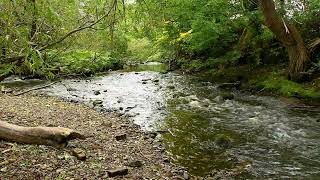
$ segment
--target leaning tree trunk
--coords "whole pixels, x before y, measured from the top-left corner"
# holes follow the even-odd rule
[[[289,58],[288,75],[289,79],[296,81],[303,81],[305,77],[304,73],[307,69],[307,67],[310,61],[307,49],[305,45],[302,37],[297,29],[294,25],[287,22],[282,18],[278,14],[276,10],[275,5],[273,0],[260,0],[260,6],[262,10],[265,20],[266,24],[270,30],[274,33],[278,40],[280,40],[286,49],[288,53]]]
[[[78,139],[83,139],[86,137],[85,136],[76,131],[70,129],[58,127],[24,127],[15,125],[2,121],[0,121],[0,139],[3,139],[9,141],[27,144],[49,145],[51,146],[62,147],[66,146],[69,140]]]

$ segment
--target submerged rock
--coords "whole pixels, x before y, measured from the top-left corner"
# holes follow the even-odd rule
[[[220,147],[223,148],[225,148],[226,149],[231,147],[232,145],[231,137],[230,139],[228,136],[221,134],[217,135],[217,136],[215,140],[215,144]]]
[[[225,92],[221,94],[222,98],[225,100],[230,100],[234,99],[234,95],[232,93],[228,92]]]
[[[222,96],[218,96],[214,98],[214,101],[219,103],[220,102],[224,101],[223,100],[223,97]]]
[[[168,89],[175,89],[175,87],[173,86],[167,86]]]
[[[101,94],[100,91],[94,91],[94,95],[100,95]]]
[[[73,88],[67,88],[67,91],[77,91],[77,89]]]
[[[93,101],[92,102],[92,103],[94,107],[100,105],[104,104],[103,103],[103,101],[101,100],[95,100]]]

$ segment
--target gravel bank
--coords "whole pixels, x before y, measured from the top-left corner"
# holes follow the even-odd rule
[[[108,179],[108,170],[121,167],[128,168],[128,174],[124,176],[117,176],[113,179],[181,179],[187,174],[182,170],[180,170],[169,162],[162,148],[155,145],[153,137],[143,132],[129,120],[112,113],[99,113],[83,105],[67,103],[52,97],[46,97],[26,95],[15,97],[1,94],[0,97],[0,116],[1,120],[24,126],[59,126],[74,129],[84,133],[88,133],[91,136],[85,140],[77,140],[71,141],[67,147],[59,149],[54,147],[31,145],[25,145],[0,141],[0,179]],[[72,153],[74,148],[79,148],[85,152],[86,157],[85,161],[78,160]],[[115,136],[126,134],[126,138],[122,140],[116,140]],[[130,166],[139,166],[137,167],[128,167]]]

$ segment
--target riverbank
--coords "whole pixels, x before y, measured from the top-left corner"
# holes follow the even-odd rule
[[[309,82],[303,83],[298,83],[288,80],[285,75],[286,70],[285,67],[279,66],[271,66],[267,67],[263,66],[256,66],[245,65],[238,67],[231,67],[218,70],[209,70],[198,73],[195,73],[203,79],[211,82],[220,83],[231,83],[225,88],[236,88],[236,89],[260,95],[276,96],[300,100],[307,103],[316,104],[320,103],[320,77],[316,78]]]
[[[81,104],[73,104],[64,102],[52,97],[34,96],[30,95],[16,96],[11,96],[0,94],[0,114],[1,120],[11,123],[24,126],[59,126],[74,129],[84,133],[88,133],[89,137],[85,140],[74,140],[65,148],[59,149],[52,147],[45,146],[25,145],[0,141],[0,150],[1,154],[0,173],[1,178],[8,179],[84,179],[105,179],[110,176],[109,172],[115,169],[118,170],[124,169],[124,176],[116,176],[115,179],[167,179],[182,178],[188,174],[185,171],[178,168],[170,162],[169,158],[164,154],[164,150],[155,139],[155,134],[142,132],[139,127],[126,118],[120,117],[115,113],[99,113]],[[75,155],[76,148],[86,155],[79,160]]]

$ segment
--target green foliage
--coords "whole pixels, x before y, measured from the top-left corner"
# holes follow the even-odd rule
[[[15,66],[12,64],[6,64],[0,67],[0,76],[6,76],[12,74],[14,71]]]
[[[79,74],[90,75],[98,72],[110,70],[108,69],[118,69],[122,66],[121,61],[111,57],[109,53],[98,53],[91,51],[87,51],[73,50],[75,51],[71,51],[65,52],[59,56],[59,58],[54,63],[55,67],[59,68],[60,72],[60,73],[67,74]]]

